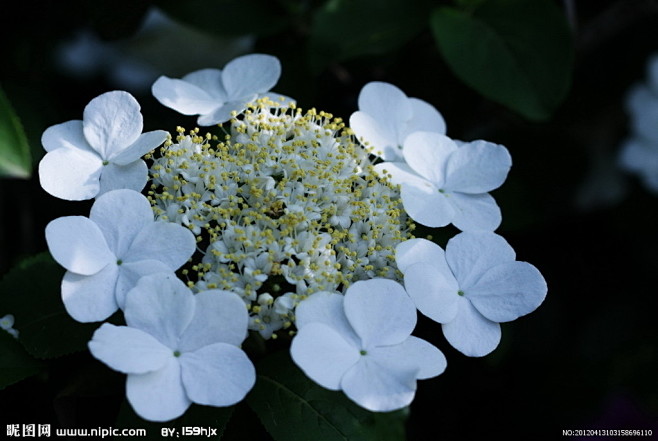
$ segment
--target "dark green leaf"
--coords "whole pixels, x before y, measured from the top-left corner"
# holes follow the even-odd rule
[[[0,330],[0,390],[5,388],[5,387],[37,373],[41,368],[41,362],[30,356],[15,338],[5,331]]]
[[[275,354],[257,365],[258,378],[256,385],[247,398],[247,402],[256,413],[267,430],[278,441],[302,441],[311,439],[317,441],[395,441],[404,439],[404,423],[406,416],[405,411],[386,413],[374,413],[363,409],[349,400],[340,392],[330,391],[320,387],[307,378],[300,369],[295,366],[286,352]]]
[[[85,324],[77,322],[70,317],[64,308],[60,293],[60,286],[64,271],[46,252],[27,259],[11,270],[0,282],[0,312],[13,314],[15,318],[15,327],[19,332],[19,340],[30,354],[38,358],[51,358],[86,349],[86,345],[95,329],[99,326],[97,323]]]
[[[120,428],[137,428],[146,430],[146,437],[142,436],[133,438],[120,437],[123,439],[138,439],[143,440],[148,439],[159,440],[163,439],[163,435],[166,431],[168,437],[187,439],[204,439],[217,441],[222,439],[225,429],[233,413],[234,407],[218,407],[202,406],[193,404],[182,416],[174,420],[162,423],[145,421],[136,414],[128,402],[125,399],[121,406],[116,426]],[[200,429],[183,429],[187,428],[200,428],[205,429],[203,433],[194,434],[194,430],[200,431]],[[184,430],[191,430],[186,437]]]
[[[2,89],[0,89],[0,177],[27,178],[31,177],[31,162],[30,149],[21,123]]]
[[[372,55],[381,54],[398,48],[422,31],[426,26],[427,9],[423,0],[389,0],[385,2],[378,0],[330,0],[316,12],[309,44],[311,63],[315,71],[319,71],[329,64],[363,55]]]
[[[287,25],[288,19],[284,11],[277,6],[277,2],[266,0],[218,0],[214,1],[200,0],[160,0],[155,3],[174,18],[191,25],[198,29],[223,36],[262,35],[268,35],[281,30]]]
[[[563,100],[569,87],[572,63],[572,44],[569,28],[559,9],[549,0],[486,0],[471,14],[450,7],[442,7],[435,10],[431,17],[431,26],[440,51],[451,68],[460,79],[486,97],[506,106],[532,120],[546,120]]]

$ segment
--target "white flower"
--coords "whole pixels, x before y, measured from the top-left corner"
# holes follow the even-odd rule
[[[227,64],[223,70],[215,69],[204,69],[188,74],[181,79],[173,79],[163,76],[158,79],[152,86],[152,92],[155,98],[164,105],[185,115],[200,115],[197,122],[202,126],[209,126],[227,121],[232,118],[234,112],[241,113],[249,103],[265,95],[277,82],[280,76],[281,68],[279,60],[275,57],[262,54],[251,54],[236,58]],[[266,94],[274,99],[279,96],[275,94]]]
[[[0,329],[1,329],[7,332],[15,338],[18,338],[19,332],[13,328],[14,324],[14,317],[12,314],[8,314],[0,318]]]
[[[419,311],[433,320],[442,324],[443,333],[452,346],[468,356],[483,356],[496,349],[501,337],[500,322],[507,322],[534,311],[544,300],[547,290],[546,283],[539,271],[529,263],[516,261],[515,252],[503,238],[493,233],[481,232],[477,233],[459,233],[448,242],[445,253],[441,247],[425,239],[414,239],[401,243],[396,250],[396,260],[399,268],[403,273],[406,290],[414,301]]]
[[[164,222],[155,222],[153,212],[147,199],[139,193],[132,190],[114,190],[98,198],[92,207],[89,218],[78,216],[61,217],[52,221],[46,226],[46,239],[51,253],[56,261],[68,270],[65,274],[61,285],[63,302],[69,314],[75,319],[82,322],[98,321],[107,318],[119,308],[123,308],[126,294],[136,283],[141,276],[157,272],[175,271],[189,259],[195,250],[195,240],[193,234],[186,228],[176,224]]]
[[[388,172],[393,183],[401,185],[401,198],[406,212],[414,221],[429,227],[441,227],[451,223],[462,231],[483,230],[493,231],[500,225],[501,217],[500,210],[492,196],[487,193],[497,188],[504,182],[511,166],[511,158],[507,149],[503,146],[479,140],[459,145],[444,135],[428,132],[416,132],[407,137],[403,149],[405,162],[387,162],[376,165],[375,170],[380,173]]]
[[[298,333],[291,344],[291,354],[294,361],[309,377],[322,386],[331,390],[341,390],[352,400],[370,411],[391,411],[408,405],[414,398],[416,387],[416,380],[434,377],[443,372],[446,366],[446,359],[439,350],[425,341],[410,335],[416,324],[416,312],[413,304],[400,284],[386,279],[372,279],[353,283],[344,296],[320,291],[300,303],[296,310]]]
[[[380,82],[372,82],[365,85],[361,91],[358,100],[359,110],[350,116],[350,126],[360,141],[373,148],[373,152],[387,161],[402,161],[402,146],[407,136],[416,131],[428,131],[445,134],[447,129],[442,115],[433,106],[422,100],[415,98],[409,98],[398,88],[391,84]]]
[[[229,406],[241,401],[255,383],[255,369],[246,355],[239,347],[247,335],[247,312],[244,302],[236,295],[226,291],[212,290],[193,294],[176,276],[165,274],[152,274],[141,279],[127,295],[125,312],[126,326],[117,326],[105,323],[95,332],[89,344],[91,354],[115,370],[128,374],[126,388],[127,398],[138,415],[145,419],[155,421],[167,421],[182,415],[192,403],[215,406]]]
[[[168,136],[167,132],[161,130],[142,133],[143,121],[138,102],[127,92],[115,91],[105,93],[93,99],[85,108],[82,121],[74,120],[49,127],[42,135],[42,144],[47,153],[39,163],[39,174],[41,186],[51,195],[68,200],[83,200],[93,198],[110,190],[126,188],[141,191],[147,182],[147,167],[141,157],[163,143]]]
[[[653,55],[648,64],[647,83],[637,85],[631,89],[627,97],[626,106],[630,116],[631,134],[622,144],[619,159],[619,163],[622,169],[637,174],[642,180],[647,189],[658,194],[658,55]]]

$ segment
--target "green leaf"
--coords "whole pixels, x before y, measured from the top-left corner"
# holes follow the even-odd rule
[[[12,313],[15,318],[15,327],[19,332],[19,340],[30,354],[38,358],[52,358],[78,351],[84,350],[93,332],[99,325],[95,323],[78,323],[69,316],[64,307],[61,299],[60,286],[64,271],[52,258],[48,253],[42,253],[25,260],[10,271],[0,282],[0,314]]]
[[[442,7],[435,10],[431,17],[431,27],[438,46],[448,65],[460,79],[486,97],[506,106],[532,120],[544,120],[550,117],[566,95],[570,84],[573,54],[571,37],[567,22],[555,4],[549,0],[487,0],[474,10],[472,14],[450,7]]]
[[[162,440],[164,436],[176,438],[191,439],[221,440],[227,425],[233,413],[234,407],[220,407],[202,406],[194,404],[180,417],[174,420],[161,423],[143,420],[134,411],[126,399],[121,406],[116,424],[117,428],[146,429],[146,436],[132,437],[124,437],[120,439]],[[193,433],[195,429],[183,429],[187,428],[200,428],[207,429],[202,433]],[[191,430],[186,437],[184,430]],[[215,430],[216,434],[212,435]]]
[[[4,330],[0,330],[0,390],[4,389],[5,387],[35,374],[39,372],[42,366],[42,363],[30,356],[16,339]]]
[[[258,376],[256,385],[247,398],[247,402],[258,415],[262,423],[276,441],[302,441],[312,439],[316,441],[395,441],[405,439],[404,424],[406,417],[406,411],[401,411],[386,413],[374,413],[363,409],[345,397],[343,393],[324,389],[309,380],[291,360],[286,352],[280,352],[264,360],[257,365]]]
[[[222,36],[263,35],[268,35],[281,30],[288,24],[289,19],[283,10],[275,2],[268,0],[217,0],[213,1],[203,0],[157,0],[155,4],[174,18],[193,26],[198,29]]]
[[[309,55],[313,69],[318,72],[331,63],[342,61],[363,55],[379,55],[398,48],[418,34],[426,27],[427,8],[423,0],[389,0],[385,2],[378,0],[330,0],[315,13],[309,44]]]
[[[31,176],[31,158],[29,145],[21,123],[19,119],[16,115],[8,99],[0,87],[0,177],[22,178],[26,179]]]

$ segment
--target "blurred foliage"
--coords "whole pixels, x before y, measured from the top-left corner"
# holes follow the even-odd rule
[[[302,441],[311,439],[319,441],[400,441],[405,439],[404,428],[406,409],[390,413],[374,413],[361,408],[347,398],[343,393],[324,389],[313,382],[294,364],[286,352],[278,352],[260,362],[256,367],[258,374],[257,384],[248,396],[247,402],[258,416],[263,425],[276,441]]]
[[[0,177],[30,178],[31,172],[31,158],[28,143],[22,126],[3,91],[0,88]]]

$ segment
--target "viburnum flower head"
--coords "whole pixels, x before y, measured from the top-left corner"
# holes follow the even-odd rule
[[[463,232],[449,240],[445,251],[437,245],[425,239],[414,239],[401,243],[396,250],[396,260],[399,269],[403,272],[405,288],[415,303],[419,311],[431,319],[442,324],[443,333],[450,344],[465,355],[478,357],[486,355],[495,349],[500,342],[501,334],[500,322],[508,322],[534,311],[543,301],[547,292],[546,282],[537,268],[526,262],[516,261],[515,252],[502,237],[490,232]]]
[[[445,357],[438,349],[425,341],[410,335],[416,324],[416,311],[413,303],[401,285],[394,281],[386,279],[372,279],[357,282],[350,286],[344,296],[336,293],[318,292],[301,302],[296,311],[298,332],[291,345],[291,354],[294,361],[309,377],[320,385],[331,390],[341,390],[352,400],[368,410],[383,412],[399,409],[410,404],[414,397],[416,388],[416,380],[430,378],[441,374],[446,366]]]
[[[146,197],[136,191],[123,189],[111,191],[98,198],[92,206],[89,218],[78,216],[61,217],[50,222],[46,228],[46,238],[49,249],[55,260],[67,270],[62,281],[61,290],[63,302],[68,313],[77,321],[88,322],[103,320],[124,306],[126,294],[142,276],[158,272],[173,272],[185,263],[195,251],[196,243],[194,236],[187,228],[173,223],[154,221],[154,214]]]
[[[195,295],[174,275],[165,273],[146,276],[128,293],[124,313],[127,326],[117,326],[105,323],[94,334],[88,345],[92,355],[113,369],[128,374],[126,386],[127,398],[138,415],[150,421],[167,421],[182,415],[192,403],[214,406],[230,406],[242,400],[255,383],[255,369],[248,357],[239,347],[247,335],[247,311],[244,303],[237,295],[227,291],[213,290],[200,292]]]
[[[47,153],[39,163],[39,176],[41,185],[48,193],[59,198],[69,200],[84,200],[93,198],[111,190],[127,188],[141,192],[147,181],[147,167],[141,157],[163,143],[168,138],[168,133],[160,130],[143,133],[143,120],[138,102],[129,93],[121,91],[111,91],[103,94],[95,98],[85,107],[82,120],[74,120],[49,127],[42,135],[42,144]]]
[[[263,54],[249,54],[230,61],[223,69],[204,69],[188,74],[181,79],[173,79],[162,76],[152,86],[152,94],[162,104],[184,115],[199,115],[197,123],[202,126],[209,126],[225,122],[232,118],[234,114],[242,112],[250,102],[266,95],[276,101],[286,97],[268,92],[277,82],[281,73],[280,61],[275,57]]]
[[[313,293],[321,291],[343,291],[350,283],[375,277],[402,280],[394,262],[395,245],[411,237],[411,223],[401,207],[398,188],[375,173],[369,155],[353,138],[340,119],[326,113],[313,110],[304,112],[294,107],[272,107],[269,100],[263,99],[251,105],[243,115],[230,121],[230,133],[221,138],[199,135],[196,129],[187,136],[182,128],[175,144],[166,144],[153,155],[151,193],[157,218],[184,225],[196,235],[200,252],[192,258],[189,274],[194,290],[223,289],[238,293],[250,307],[250,329],[259,332],[264,339],[276,338],[278,331],[287,329],[295,324],[295,308],[300,301]]]
[[[401,199],[406,212],[416,222],[429,227],[442,227],[451,223],[462,231],[495,230],[500,224],[502,218],[500,210],[494,199],[488,192],[497,188],[504,182],[511,167],[511,157],[506,147],[481,140],[459,144],[444,135],[430,132],[415,132],[406,138],[403,149],[404,162],[386,162],[375,165],[375,170],[381,174],[387,174],[394,184],[401,184]]]
[[[446,130],[445,122],[441,114],[430,104],[417,98],[408,98],[405,93],[392,84],[381,82],[370,82],[364,86],[359,95],[358,102],[359,110],[350,116],[350,126],[359,140],[373,149],[373,153],[388,161],[402,161],[402,147],[407,136],[416,131],[427,131],[445,134]]]

